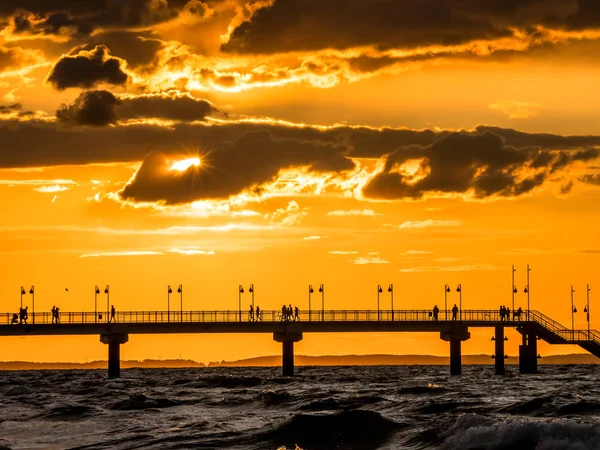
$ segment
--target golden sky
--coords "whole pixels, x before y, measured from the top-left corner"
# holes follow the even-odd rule
[[[383,0],[89,0],[4,0],[0,5],[0,221],[0,299],[3,311],[18,311],[20,286],[36,285],[36,310],[93,311],[95,285],[111,287],[111,302],[119,310],[166,310],[167,285],[184,285],[184,309],[238,309],[237,285],[255,284],[257,304],[263,309],[276,309],[286,302],[307,309],[307,285],[326,285],[326,309],[376,309],[378,284],[395,284],[395,308],[426,309],[443,305],[443,285],[450,284],[449,306],[458,301],[455,285],[463,284],[463,308],[493,309],[511,303],[511,265],[516,265],[517,304],[526,308],[526,265],[531,264],[531,306],[570,327],[570,284],[575,286],[576,328],[588,327],[583,311],[587,282],[594,290],[600,247],[600,123],[598,119],[600,64],[600,6],[596,0],[402,0],[394,2]],[[123,359],[186,358],[207,361],[276,354],[280,349],[270,336],[133,336],[122,350]],[[308,335],[296,348],[301,354],[406,353],[449,354],[437,335]],[[0,360],[77,361],[106,358],[106,348],[94,337],[5,339]],[[473,331],[463,353],[492,353],[491,330]],[[542,354],[574,352],[577,348],[539,346]],[[520,336],[510,331],[507,353],[515,356]],[[591,327],[600,326],[591,290]],[[381,296],[382,308],[390,308],[387,292]],[[171,295],[171,306],[178,309],[178,295]],[[244,310],[251,296],[243,295]]]

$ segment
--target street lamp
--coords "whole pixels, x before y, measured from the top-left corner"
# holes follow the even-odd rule
[[[312,285],[309,285],[308,290],[308,303],[309,317],[309,321],[311,321],[311,294],[314,293],[314,289],[313,289]]]
[[[388,288],[388,291],[391,295],[391,320],[394,321],[394,310],[393,291],[393,284],[390,284]]]
[[[517,292],[517,288],[516,290],[514,279],[516,270],[513,264],[512,266],[512,310],[513,312],[515,310],[515,306],[514,301],[515,295]]]
[[[324,321],[324,286],[322,283],[319,288],[319,292],[321,293],[322,301],[322,321]]]
[[[172,289],[170,285],[168,285],[167,294],[168,301],[167,314],[167,321],[170,322],[170,294],[172,293]]]
[[[23,295],[26,295],[26,292],[23,286],[21,286],[20,296],[21,310],[23,307]]]
[[[456,290],[459,294],[459,311],[460,315],[459,316],[459,320],[462,321],[462,285],[460,284],[459,283],[456,289]]]
[[[244,289],[242,285],[239,285],[238,293],[239,295],[239,322],[243,321],[242,320],[241,303],[241,299],[243,292],[244,294]]]
[[[527,320],[529,321],[530,301],[530,283],[529,274],[531,270],[529,264],[527,266],[527,283],[525,288],[523,292],[527,294]]]
[[[450,293],[451,290],[449,285],[447,284],[445,284],[444,291],[444,296],[445,314],[445,319],[447,322],[447,314],[448,310],[447,305],[447,294]]]
[[[571,286],[571,291],[570,289],[571,294],[572,314],[572,340],[574,340],[574,315],[577,311],[577,309],[574,304],[574,293],[575,291],[572,285]]]
[[[28,292],[32,295],[32,324],[35,324],[35,307],[34,296],[35,290],[33,284]]]
[[[378,322],[380,319],[380,295],[383,291],[381,285],[378,285],[377,294],[377,312],[378,312],[377,316],[378,318]]]
[[[109,289],[109,285],[106,285],[104,292],[106,294],[107,298],[107,311],[106,318],[108,323],[110,320],[109,311],[110,313],[109,302],[110,304],[109,298],[109,294],[110,290]]]
[[[180,295],[180,321],[183,322],[183,309],[182,304],[183,288],[181,283],[178,287],[177,291]]]
[[[249,289],[249,293],[253,294],[252,295],[252,308],[254,311],[254,304],[255,306],[254,297],[254,286],[255,285],[251,284]]]
[[[97,323],[98,316],[97,311],[97,295],[100,294],[100,291],[98,286],[96,284],[95,288],[95,292],[94,296],[95,300],[95,310],[94,308],[95,314],[95,323]]]
[[[586,305],[584,308],[584,312],[586,313],[586,317],[588,324],[588,341],[590,338],[590,313],[589,298],[589,294],[591,290],[588,283],[586,286]]]

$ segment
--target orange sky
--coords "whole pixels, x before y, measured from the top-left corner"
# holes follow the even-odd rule
[[[285,2],[277,0],[89,2],[28,0],[0,5],[0,209],[0,299],[3,312],[18,310],[20,286],[36,285],[36,309],[47,311],[56,304],[64,311],[93,310],[93,286],[111,285],[111,301],[118,310],[166,309],[166,286],[184,284],[184,309],[237,309],[237,284],[256,286],[256,303],[265,309],[278,309],[283,302],[307,308],[307,284],[326,284],[326,309],[375,309],[377,285],[394,283],[396,308],[426,309],[443,304],[443,284],[463,284],[463,308],[494,308],[511,302],[511,265],[516,265],[517,305],[525,306],[526,264],[531,264],[531,306],[570,327],[570,284],[574,285],[576,305],[583,311],[586,283],[595,288],[600,242],[597,231],[600,194],[600,123],[597,118],[600,35],[600,7],[588,0],[499,2],[431,1],[427,8],[417,1],[354,1],[334,14],[318,2]],[[187,357],[204,362],[279,353],[270,336],[209,336],[132,336],[122,350],[123,359]],[[448,354],[448,346],[435,335],[306,335],[296,351],[303,354],[408,353]],[[0,360],[77,361],[106,358],[106,349],[95,336],[70,338],[6,338]],[[491,330],[473,331],[463,353],[492,353]],[[578,348],[539,346],[542,354],[569,353]],[[516,355],[520,335],[510,331],[507,354]],[[595,295],[592,289],[591,327],[600,325],[594,312]],[[588,326],[582,311],[575,316],[576,328]],[[199,165],[175,165],[190,158],[198,158]],[[382,307],[389,307],[389,296],[381,295]],[[448,303],[459,301],[453,290]]]

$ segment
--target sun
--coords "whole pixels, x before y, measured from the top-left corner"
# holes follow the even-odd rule
[[[201,163],[200,159],[196,157],[192,158],[190,158],[174,162],[170,168],[170,170],[175,171],[181,171],[181,172],[185,171],[192,166],[198,167]]]

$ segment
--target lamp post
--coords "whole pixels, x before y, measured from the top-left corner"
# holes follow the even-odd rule
[[[107,312],[106,316],[107,324],[110,320],[110,318],[109,314],[110,310],[109,303],[110,305],[109,296],[109,291],[110,293],[109,285],[106,285],[104,292],[106,294],[107,298]]]
[[[309,285],[308,290],[308,303],[309,317],[309,321],[311,321],[311,294],[314,293],[314,289],[313,289],[312,285]]]
[[[26,292],[23,286],[21,286],[20,294],[20,298],[21,310],[23,306],[23,295],[26,295]]]
[[[459,294],[459,320],[462,321],[462,285],[460,284],[459,283],[456,289],[456,290]]]
[[[451,290],[449,285],[447,284],[445,284],[444,291],[444,296],[445,314],[445,318],[446,322],[448,320],[447,317],[448,310],[447,305],[447,294],[450,293]]]
[[[587,283],[586,288],[586,305],[584,308],[584,312],[586,313],[586,317],[588,324],[588,341],[590,338],[590,314],[589,297],[591,289]]]
[[[241,303],[241,299],[243,292],[244,294],[244,289],[242,285],[239,285],[238,294],[239,294],[238,298],[239,302],[239,322],[243,321],[242,320]]]
[[[95,310],[95,318],[94,322],[97,323],[98,316],[97,311],[97,295],[100,294],[100,291],[98,286],[96,284],[94,291],[95,307],[94,312]]]
[[[574,315],[577,311],[577,310],[574,304],[574,293],[575,291],[572,285],[571,286],[570,292],[571,294],[571,299],[572,309],[571,307],[572,313],[572,340],[574,340]]]
[[[527,320],[529,321],[530,301],[530,276],[529,274],[531,270],[529,264],[527,266],[527,283],[525,288],[523,292],[527,294]]]
[[[168,298],[167,306],[167,321],[170,322],[170,294],[172,293],[172,289],[170,285],[168,285],[167,294],[167,300]]]
[[[183,308],[182,304],[183,300],[182,301],[183,295],[183,288],[181,283],[178,287],[177,291],[180,295],[180,321],[183,322]]]
[[[516,270],[514,265],[512,265],[512,311],[515,311],[515,305],[514,301],[515,299],[515,295],[517,292],[517,290],[515,286],[515,280],[514,282],[515,276],[515,274]]]
[[[322,321],[324,321],[324,284],[321,284],[319,288],[319,292],[321,293],[322,301]]]
[[[34,298],[35,290],[33,284],[28,292],[32,295],[32,324],[35,324],[35,303]]]
[[[377,294],[377,316],[378,322],[380,319],[380,295],[383,291],[381,285],[378,285]]]
[[[393,291],[393,284],[390,284],[388,288],[388,292],[390,293],[391,297],[391,320],[394,321],[394,310]]]

